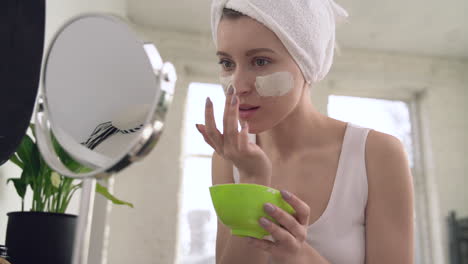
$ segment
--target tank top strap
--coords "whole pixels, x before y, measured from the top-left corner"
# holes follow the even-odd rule
[[[359,222],[364,221],[364,211],[367,203],[368,193],[368,186],[365,159],[365,148],[367,136],[370,130],[351,123],[348,123],[346,132],[341,151],[339,164],[331,197],[329,202],[328,215],[327,219],[337,219],[341,217],[350,217]]]
[[[367,137],[370,129],[348,123],[344,137],[334,184],[329,202],[322,216],[314,223],[309,226],[307,231],[307,242],[323,256],[331,262],[336,263],[364,263],[365,255],[365,210],[367,205],[368,187],[365,159],[365,148]]]

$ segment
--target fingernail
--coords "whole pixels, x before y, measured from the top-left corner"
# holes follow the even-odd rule
[[[237,96],[234,96],[231,101],[231,103],[232,105],[236,105],[237,103]]]
[[[260,220],[260,224],[263,226],[265,226],[265,227],[269,225],[270,221],[264,217],[263,216]]]
[[[264,204],[264,206],[265,211],[267,211],[269,213],[273,213],[275,210],[274,206],[272,204],[268,203]]]
[[[212,104],[212,103],[209,97],[207,97],[206,100],[206,107],[210,107]]]
[[[281,195],[282,193],[283,198],[288,199],[292,196],[291,195],[288,191],[284,190],[281,190]]]
[[[232,95],[234,93],[234,89],[232,85],[230,85],[228,89],[228,95]]]

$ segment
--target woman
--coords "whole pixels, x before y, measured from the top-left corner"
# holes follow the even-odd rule
[[[389,135],[336,120],[319,113],[311,103],[310,92],[314,84],[325,77],[331,66],[335,37],[335,18],[346,13],[331,0],[229,0],[214,0],[212,7],[212,30],[221,66],[221,81],[226,91],[223,134],[216,128],[211,101],[207,98],[205,114],[205,125],[196,125],[206,142],[215,150],[212,161],[212,184],[240,183],[256,183],[282,190],[283,197],[297,212],[292,216],[270,204],[265,204],[264,210],[277,221],[279,225],[262,218],[258,223],[271,234],[272,240],[232,236],[227,227],[218,221],[216,263],[333,263],[338,264],[369,263],[413,263],[413,201],[412,180],[405,153],[399,140]],[[236,127],[239,121],[242,127],[240,133]]]

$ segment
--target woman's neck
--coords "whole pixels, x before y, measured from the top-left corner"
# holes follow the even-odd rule
[[[305,89],[299,102],[293,111],[283,120],[272,129],[262,132],[257,135],[257,143],[266,153],[271,159],[284,161],[293,158],[302,153],[306,150],[312,148],[317,148],[324,144],[329,136],[327,127],[330,127],[330,123],[331,119],[317,111],[311,102],[309,89]]]

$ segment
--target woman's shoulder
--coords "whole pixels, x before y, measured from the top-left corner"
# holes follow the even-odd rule
[[[411,181],[411,173],[409,166],[408,158],[402,143],[399,139],[394,136],[373,130],[370,130],[367,137],[365,153],[366,167],[369,186],[369,191],[393,188],[396,190],[412,184]]]
[[[395,151],[399,152],[402,150],[404,150],[402,142],[396,137],[392,135],[386,133],[380,132],[368,127],[358,125],[350,122],[346,123],[342,122],[349,128],[350,127],[363,131],[367,131],[367,135],[365,140],[366,146],[365,145],[366,153],[370,153],[373,155],[389,151]]]
[[[378,160],[382,158],[386,159],[391,158],[396,156],[400,156],[405,154],[403,145],[401,141],[396,137],[392,135],[381,132],[375,130],[369,129],[369,131],[366,142],[366,156],[373,157]]]
[[[414,210],[413,202],[414,192],[411,173],[408,160],[402,144],[396,137],[373,130],[369,132],[368,139],[366,143],[366,164],[368,183],[368,196],[366,208],[366,241],[368,241],[366,249],[366,259],[377,259],[382,257],[381,252],[388,252],[388,248],[392,248],[391,255],[401,260],[403,258],[410,259],[412,247],[413,221],[414,221],[413,214]],[[394,241],[399,241],[396,246]]]

